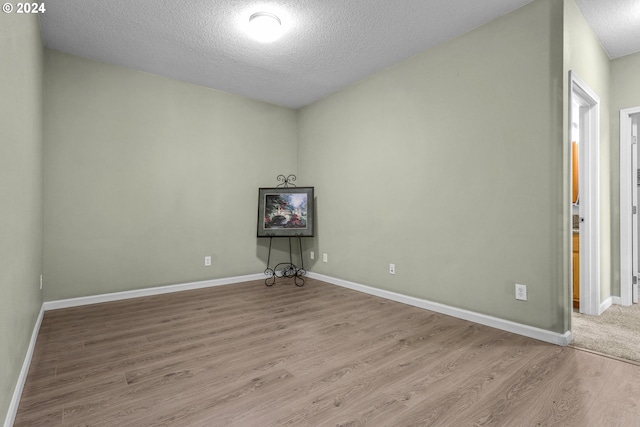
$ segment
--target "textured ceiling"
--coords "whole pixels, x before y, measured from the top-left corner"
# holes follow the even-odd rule
[[[399,3],[386,0],[289,0],[268,1],[216,0],[47,0],[46,11],[40,18],[44,45],[49,48],[242,95],[274,104],[295,108],[309,104],[365,77],[527,4],[532,0],[405,0]],[[626,30],[616,24],[623,19],[628,28],[628,15],[611,13],[611,5],[640,5],[640,0],[576,0],[578,5],[593,25],[609,55],[613,57],[640,50],[637,24]],[[273,12],[281,18],[285,35],[270,44],[258,43],[248,36],[243,27],[251,14],[258,11]]]
[[[612,59],[628,55],[633,53],[640,52],[640,0],[574,0],[600,40],[601,44]]]

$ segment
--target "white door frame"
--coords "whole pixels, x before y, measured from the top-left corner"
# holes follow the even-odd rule
[[[574,100],[579,106],[580,127],[579,172],[580,226],[580,313],[595,315],[601,314],[606,307],[601,307],[600,300],[600,230],[599,199],[599,179],[600,99],[574,72],[570,70],[569,77],[570,100],[569,105],[569,118],[572,114]],[[567,145],[571,151],[571,140]],[[570,154],[568,158],[571,163]]]
[[[632,115],[640,113],[640,107],[625,109],[620,111],[620,275],[621,287],[620,304],[624,306],[628,306],[632,304],[632,298],[633,254],[632,248],[633,244],[632,231],[633,227],[632,200],[632,177],[634,173],[631,160],[632,156],[632,144],[631,135]]]

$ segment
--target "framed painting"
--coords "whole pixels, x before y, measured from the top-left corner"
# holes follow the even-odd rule
[[[312,237],[314,233],[314,187],[286,187],[284,188],[259,188],[257,237]]]

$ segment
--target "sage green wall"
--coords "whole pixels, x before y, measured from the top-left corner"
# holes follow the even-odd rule
[[[640,106],[640,53],[638,53],[622,57],[611,61],[611,76],[612,110],[611,114],[612,120],[611,130],[615,137],[611,137],[613,141],[619,141],[619,111],[622,109],[631,108]]]
[[[563,129],[563,5],[559,1],[539,0],[486,25],[377,74],[299,111],[299,168],[303,179],[316,185],[319,234],[314,243],[315,251],[328,254],[329,263],[316,262],[309,267],[316,272],[561,333],[568,329],[568,253],[564,254],[563,234],[569,234],[564,210]],[[514,283],[528,284],[528,302],[515,301]],[[396,275],[388,275],[388,263],[396,263]]]
[[[0,371],[0,420],[5,419],[42,302],[39,280],[42,268],[42,49],[37,16],[0,13],[0,252]]]
[[[45,49],[45,200],[45,233],[44,248],[45,300],[52,300],[249,274],[263,271],[266,263],[266,243],[256,239],[256,209],[258,187],[275,185],[277,173],[296,173],[297,145],[296,111],[185,83]],[[213,266],[204,268],[205,255],[213,256]]]
[[[601,302],[610,297],[614,291],[612,284],[617,282],[619,296],[619,268],[612,268],[612,257],[613,251],[619,252],[612,240],[617,234],[613,227],[613,217],[612,204],[617,198],[616,191],[612,186],[611,179],[610,108],[610,59],[601,46],[597,38],[573,0],[565,0],[565,73],[567,77],[565,83],[565,97],[566,101],[565,122],[565,131],[569,130],[568,111],[569,106],[568,87],[568,70],[573,70],[579,78],[585,82],[600,98],[600,139],[599,156],[600,240],[600,296]],[[568,132],[565,139],[568,145]],[[567,167],[570,162],[567,157]]]
[[[620,175],[620,122],[619,115],[621,109],[640,107],[640,52],[611,61],[611,98],[610,121],[611,148],[610,163],[611,189],[611,218],[612,240],[612,253],[611,262],[613,274],[613,292],[615,296],[620,296]]]

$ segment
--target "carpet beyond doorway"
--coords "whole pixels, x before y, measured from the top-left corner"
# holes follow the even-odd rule
[[[575,347],[591,350],[640,363],[640,305],[636,304],[629,307],[625,307],[616,305],[612,306],[599,316],[585,315],[573,312],[572,323],[573,340],[570,344]]]

